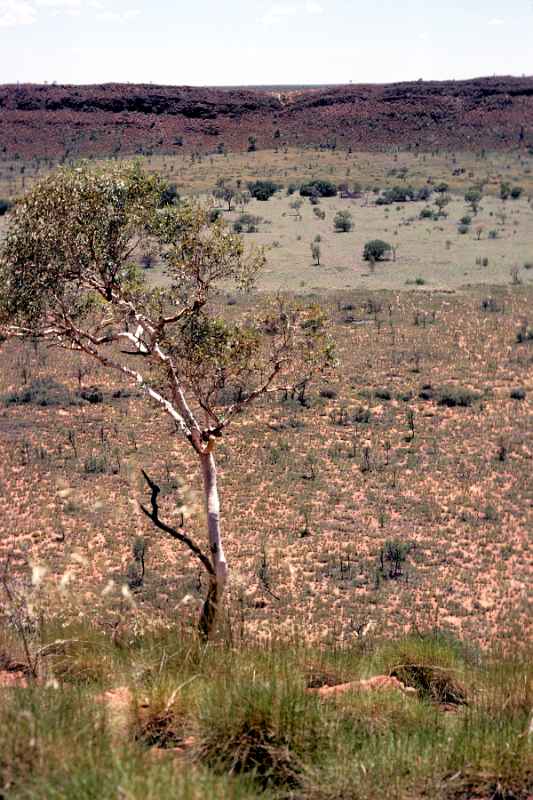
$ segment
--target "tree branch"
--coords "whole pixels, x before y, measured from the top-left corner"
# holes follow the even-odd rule
[[[161,488],[151,480],[143,468],[142,473],[151,491],[151,496],[150,500],[151,510],[140,504],[141,509],[157,528],[165,532],[188,547],[191,552],[198,558],[210,576],[215,577],[215,572],[210,560],[189,536],[164,522],[159,518],[159,508],[157,500]]]

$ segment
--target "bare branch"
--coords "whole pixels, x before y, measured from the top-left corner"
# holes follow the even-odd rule
[[[157,528],[165,532],[188,547],[191,552],[198,558],[210,576],[215,577],[215,571],[209,559],[192,539],[183,532],[169,525],[160,519],[157,499],[160,492],[160,488],[147,474],[143,468],[142,473],[151,491],[151,499],[150,497],[151,510],[140,504],[141,509]]]

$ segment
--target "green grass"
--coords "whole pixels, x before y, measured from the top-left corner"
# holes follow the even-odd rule
[[[531,753],[526,733],[533,697],[527,655],[513,657],[471,651],[457,641],[438,635],[407,637],[394,642],[362,640],[347,648],[317,651],[296,642],[233,649],[223,644],[207,647],[168,631],[130,639],[127,649],[114,647],[108,637],[86,629],[81,643],[71,649],[69,679],[64,681],[66,655],[46,662],[46,686],[3,690],[0,711],[0,795],[7,800],[50,798],[65,800],[167,798],[294,798],[298,800],[396,798],[526,798],[533,787]],[[332,701],[304,691],[311,675],[327,674],[331,683],[389,671],[397,664],[416,664],[440,670],[464,690],[466,702],[448,711],[426,693],[408,697],[396,691],[345,694]],[[111,711],[95,699],[105,688],[128,685],[134,699],[129,719],[116,730]],[[179,756],[170,749],[186,739],[191,746]],[[87,663],[93,663],[92,680],[87,680]],[[155,740],[146,733],[160,732]],[[158,744],[157,758],[151,745]]]

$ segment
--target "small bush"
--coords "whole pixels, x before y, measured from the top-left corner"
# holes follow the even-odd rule
[[[0,198],[0,217],[5,215],[11,208],[12,207],[12,203],[6,199],[2,198]]]
[[[460,224],[458,227],[458,233],[462,235],[464,235],[468,233],[470,229],[468,224]]]
[[[160,198],[160,206],[164,207],[178,204],[180,198],[178,193],[176,183],[170,183],[161,191]]]
[[[274,182],[267,180],[258,180],[253,182],[248,183],[248,189],[252,197],[260,201],[268,201],[280,187]]]
[[[510,394],[510,398],[513,399],[521,401],[525,399],[526,395],[526,391],[522,388],[515,388],[511,390]]]
[[[450,407],[469,407],[481,399],[480,395],[466,388],[460,387],[445,387],[439,392],[438,401],[438,405]]]
[[[347,232],[351,231],[353,226],[353,222],[352,215],[347,211],[340,211],[335,215],[334,222],[334,227],[335,231],[340,232]]]
[[[50,378],[39,378],[32,381],[29,385],[9,394],[4,397],[4,403],[7,405],[33,405],[45,407],[49,406],[68,405],[75,404],[75,400],[67,388],[61,384]]]
[[[325,180],[315,180],[302,185],[300,189],[300,195],[306,197],[318,196],[321,197],[335,197],[337,194],[337,186],[332,182]]]
[[[95,386],[81,388],[79,392],[79,396],[84,400],[92,404],[99,404],[103,402],[103,393],[99,388]]]
[[[368,261],[372,260],[377,261],[384,259],[386,255],[390,254],[392,252],[392,248],[390,244],[380,239],[372,240],[366,243],[364,247],[363,256],[364,260]]]
[[[516,341],[518,344],[528,342],[533,340],[533,328],[527,325],[523,325],[517,332],[516,337]]]

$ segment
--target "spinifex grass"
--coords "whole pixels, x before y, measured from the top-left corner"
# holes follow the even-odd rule
[[[108,798],[194,800],[205,797],[241,799],[250,797],[349,800],[389,797],[404,800],[416,798],[527,798],[532,789],[533,767],[527,729],[533,699],[527,654],[516,658],[470,652],[455,641],[441,637],[408,637],[393,643],[364,640],[364,646],[315,651],[295,642],[233,648],[223,644],[206,648],[170,632],[130,638],[127,647],[113,648],[106,637],[78,630],[72,658],[100,665],[98,682],[87,682],[84,670],[76,681],[74,665],[64,683],[66,655],[56,677],[54,657],[46,665],[48,685],[3,690],[0,711],[0,794],[7,800],[47,798],[87,800]],[[348,681],[391,670],[401,663],[409,677],[408,665],[422,665],[450,676],[463,691],[464,702],[451,708],[426,692],[408,696],[396,690],[366,693],[352,691],[327,700],[306,691],[310,668],[335,682],[335,673]],[[102,700],[103,691],[121,686],[131,702],[118,733],[112,707]]]

